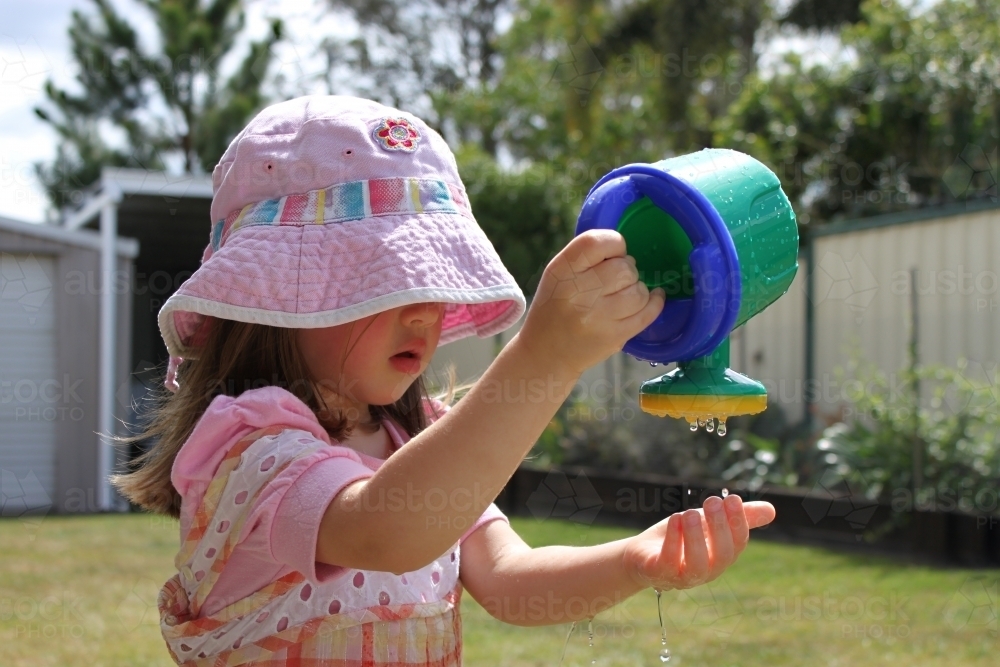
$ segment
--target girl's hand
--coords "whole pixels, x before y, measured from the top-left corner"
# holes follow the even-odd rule
[[[653,322],[665,306],[662,287],[651,292],[640,279],[634,258],[627,255],[624,237],[615,230],[593,229],[576,236],[546,266],[518,337],[541,360],[581,374],[590,367],[607,359]]]
[[[674,514],[631,539],[624,552],[625,567],[632,579],[644,586],[663,590],[691,588],[714,580],[740,555],[749,540],[749,530],[770,523],[775,517],[775,508],[769,502],[755,501],[744,504],[738,495],[733,494],[724,499],[714,495],[705,500],[702,510],[692,509]]]

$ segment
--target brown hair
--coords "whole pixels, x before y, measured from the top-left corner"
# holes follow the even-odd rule
[[[152,439],[152,447],[128,463],[133,472],[111,475],[110,482],[128,500],[148,511],[180,518],[181,499],[170,479],[174,459],[213,399],[219,395],[236,397],[249,390],[267,386],[279,386],[289,391],[311,408],[333,441],[340,441],[351,434],[360,421],[339,410],[331,410],[323,399],[297,348],[294,329],[211,318],[198,359],[185,360],[178,370],[177,379],[180,388],[174,394],[162,388],[152,396],[153,406],[139,434],[114,439],[118,445],[130,446]],[[396,402],[382,406],[370,405],[368,409],[372,422],[389,417],[412,437],[429,425],[421,404],[424,398],[434,398],[450,406],[460,393],[470,388],[470,384],[456,385],[454,364],[446,366],[447,383],[444,390],[432,397],[427,393],[423,375],[419,376]]]

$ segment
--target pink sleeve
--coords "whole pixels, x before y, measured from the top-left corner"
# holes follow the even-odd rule
[[[303,470],[291,465],[270,483],[284,488],[271,522],[269,545],[272,559],[301,573],[309,580],[318,584],[332,580],[344,573],[345,568],[316,561],[315,557],[320,524],[327,508],[341,490],[355,481],[370,478],[375,472],[363,464],[355,452],[348,447],[334,446],[324,451],[329,455],[313,463]],[[492,502],[486,510],[460,539],[460,543],[484,524],[496,520],[510,521]],[[435,401],[434,406],[445,413],[450,407]],[[336,455],[333,450],[340,450]]]
[[[344,568],[318,562],[315,558],[320,524],[327,508],[341,490],[355,481],[371,477],[375,472],[364,465],[355,453],[353,457],[335,456],[324,458],[314,463],[304,471],[298,471],[280,501],[271,524],[270,535],[270,548],[272,556],[276,561],[301,573],[314,583],[322,583],[337,577],[344,572]],[[353,454],[353,450],[345,447],[334,447],[331,449],[346,449]]]
[[[464,541],[479,528],[484,525],[495,520],[501,520],[509,524],[509,520],[494,503],[491,503],[485,511],[479,518],[460,539],[460,543]]]

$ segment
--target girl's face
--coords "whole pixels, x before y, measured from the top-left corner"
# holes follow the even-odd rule
[[[296,333],[299,350],[309,370],[319,385],[324,398],[330,406],[345,409],[350,419],[360,419],[361,424],[369,422],[368,405],[388,405],[398,400],[410,385],[427,367],[435,351],[440,336],[445,308],[445,303],[422,303],[403,306],[345,324],[323,328],[298,329]],[[419,360],[406,360],[393,355],[414,347],[420,348]]]

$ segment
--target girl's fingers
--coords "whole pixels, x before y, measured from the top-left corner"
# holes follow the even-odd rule
[[[747,520],[745,509],[747,507],[739,496],[734,493],[725,498],[723,503],[730,531],[734,552],[734,557],[739,555],[745,548],[748,542],[750,526]]]
[[[695,509],[689,509],[682,513],[683,526],[684,558],[683,578],[689,587],[704,582],[708,574],[709,562],[705,534],[703,530],[701,513]]]
[[[681,575],[682,568],[683,542],[683,528],[680,514],[675,513],[668,517],[666,530],[660,554],[660,560],[661,568],[666,567],[671,579],[675,579]]]
[[[757,528],[768,524],[775,519],[776,513],[774,506],[765,501],[751,501],[743,504],[743,510],[750,528]]]
[[[722,498],[713,495],[704,501],[703,506],[709,533],[710,564],[709,575],[710,580],[717,578],[733,561],[735,556],[733,536]]]

